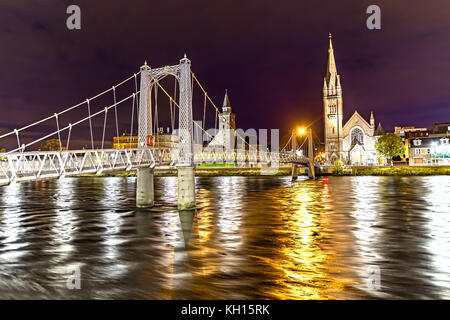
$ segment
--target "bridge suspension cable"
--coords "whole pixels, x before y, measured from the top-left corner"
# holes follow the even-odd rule
[[[210,97],[207,92],[198,79],[192,71],[191,70],[192,76],[192,77],[202,91],[205,96],[205,100],[208,99],[212,106],[215,110],[215,122],[214,129],[217,129],[217,125],[218,123],[217,118],[218,120],[218,115],[220,114],[220,110]],[[244,142],[244,144],[246,144],[250,146],[249,144],[245,139],[241,137],[237,131],[236,132],[236,136]],[[206,106],[205,109],[204,114],[206,111]]]
[[[133,131],[134,115],[135,103],[136,105],[137,98],[136,94],[133,94],[132,108],[131,115],[131,122],[130,137],[133,137]],[[129,146],[130,150],[132,146],[132,141],[130,138],[130,142]]]
[[[293,135],[291,134],[289,138],[289,139],[285,145],[281,150],[281,151],[285,151],[287,146],[288,146],[292,139]]]
[[[14,134],[18,135],[21,131],[25,130],[42,123],[52,119],[55,118],[55,119],[63,114],[80,107],[84,105],[88,101],[92,101],[112,91],[114,87],[116,88],[121,86],[137,76],[135,74],[131,76],[122,81],[116,85],[92,97],[87,99],[84,101],[72,106],[67,108],[62,111],[53,114],[53,115],[37,121],[18,129],[16,129],[10,132],[0,135],[0,139],[2,139],[11,135]]]
[[[82,102],[67,108],[50,116],[23,127],[4,134],[0,135],[0,139],[16,134],[17,143],[18,147],[4,154],[7,154],[19,151],[23,152],[27,148],[53,136],[57,135],[60,152],[63,148],[61,133],[67,131],[67,138],[66,149],[68,149],[73,135],[72,128],[88,120],[89,124],[89,132],[91,143],[91,148],[95,149],[94,131],[92,118],[104,113],[101,147],[103,149],[105,145],[106,131],[109,110],[114,107],[115,132],[118,140],[119,136],[119,121],[118,117],[117,106],[132,98],[130,135],[134,133],[135,110],[139,113],[138,109],[140,97],[140,91],[138,87],[137,75],[141,73],[140,71],[106,90]],[[174,97],[163,87],[158,79],[152,79],[152,82],[157,85],[154,87],[155,97],[154,123],[153,124],[156,134],[159,134],[159,125],[158,92],[160,88],[169,99],[171,123],[172,130],[174,129],[176,120],[176,108],[181,108],[177,102],[177,79],[175,76],[174,91]],[[215,114],[214,127],[216,130],[218,122],[218,117],[220,110],[209,95],[193,72],[191,72],[192,79],[191,86],[191,90],[194,90],[194,83],[198,83],[197,84],[203,93],[203,124],[199,125],[197,121],[193,121],[194,125],[203,132],[211,139],[215,138],[206,130],[206,118],[207,106],[208,101],[214,109]],[[20,133],[25,130],[54,118],[56,122],[56,131],[28,143],[22,143]],[[72,110],[79,108],[86,104],[88,116],[73,123],[69,123],[66,127],[61,127],[60,116]],[[93,101],[112,91],[113,100],[113,104],[97,112],[93,113],[91,108]],[[118,102],[117,89],[134,78],[134,92]],[[246,144],[250,144],[242,138],[237,131],[236,136]],[[131,147],[131,138],[130,140],[130,149]]]
[[[90,111],[88,116],[74,123],[69,123],[69,125],[44,136],[27,144],[23,144],[17,148],[13,150],[9,151],[4,154],[5,155],[18,151],[23,151],[24,149],[58,134],[67,130],[69,130],[68,137],[67,148],[68,148],[70,140],[71,131],[73,127],[88,120],[91,121],[91,119],[103,113],[103,112],[107,113],[110,109],[117,106],[134,97],[136,94],[133,92],[132,94],[113,104],[95,113],[91,114]],[[92,148],[94,150],[93,141],[93,136],[91,136]],[[88,105],[89,107],[89,102]]]
[[[180,108],[179,105],[169,93],[161,86],[159,82],[155,82],[160,89],[165,93],[174,104],[176,107]],[[193,124],[203,131],[203,132],[211,138],[213,138],[210,134],[201,127],[197,122],[193,121]]]

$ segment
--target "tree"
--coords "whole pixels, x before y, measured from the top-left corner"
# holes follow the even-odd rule
[[[344,165],[342,161],[340,160],[338,160],[334,162],[333,169],[333,175],[338,176],[343,175],[344,171]]]
[[[375,147],[378,152],[386,157],[392,166],[392,158],[398,156],[404,155],[404,143],[400,137],[393,133],[388,133],[381,136],[376,143]]]
[[[52,139],[45,141],[45,143],[40,146],[39,149],[41,151],[59,151],[61,148],[60,141],[57,139]]]

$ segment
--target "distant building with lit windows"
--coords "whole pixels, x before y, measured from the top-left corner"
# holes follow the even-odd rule
[[[154,135],[154,147],[162,147],[173,148],[178,146],[178,137],[171,134],[170,132],[170,128],[167,128],[165,133],[164,128],[158,128],[158,133]],[[127,133],[123,133],[122,136],[117,137],[113,137],[113,149],[121,149],[138,148],[138,135],[131,135]]]
[[[117,137],[118,136],[113,137],[113,149],[118,149],[137,148],[138,144],[138,136],[136,135],[132,135],[125,133],[122,134],[124,135]]]
[[[409,146],[409,165],[450,165],[450,143],[449,145],[450,138],[446,136],[436,137],[417,137],[410,139]]]
[[[428,129],[424,127],[406,126],[395,126],[394,129],[394,133],[402,138],[402,140],[405,139],[407,133],[412,132],[427,132],[428,130]]]
[[[409,165],[450,165],[450,123],[435,123],[430,131],[411,131],[405,133],[405,139],[408,145]]]
[[[394,133],[401,138],[404,144],[405,148],[405,153],[400,157],[404,159],[409,159],[409,141],[408,137],[424,136],[428,136],[428,129],[424,127],[406,126],[395,126],[394,129]]]

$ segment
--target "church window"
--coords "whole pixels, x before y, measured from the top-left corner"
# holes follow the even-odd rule
[[[363,138],[364,135],[361,129],[357,128],[356,128],[352,130],[351,135],[351,142],[353,143],[355,140],[362,144],[364,143]]]
[[[332,132],[334,135],[335,131],[335,128],[333,126],[332,128]]]
[[[336,114],[336,105],[330,105],[329,108],[329,114]]]
[[[445,144],[449,144],[449,139],[447,138],[442,138],[441,141],[441,143],[447,145]]]
[[[413,145],[416,146],[420,146],[422,141],[419,139],[414,139],[413,141]]]
[[[420,148],[416,148],[415,150],[415,154],[418,155],[422,154],[421,153],[421,149]]]

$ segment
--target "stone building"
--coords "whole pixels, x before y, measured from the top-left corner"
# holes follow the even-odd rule
[[[343,93],[340,76],[337,71],[335,60],[331,34],[329,34],[329,40],[327,67],[323,85],[323,101],[324,123],[325,145],[325,155],[326,159],[333,163],[337,160],[341,160],[344,164],[357,165],[374,165],[384,163],[384,159],[379,156],[375,148],[377,137],[385,133],[381,125],[375,126],[375,118],[372,112],[368,123],[356,110],[353,114],[343,125]]]
[[[227,91],[225,93],[222,109],[222,113],[218,114],[218,132],[208,146],[214,148],[223,148],[227,150],[232,150],[235,146],[235,130],[236,128],[235,115],[232,110]]]

